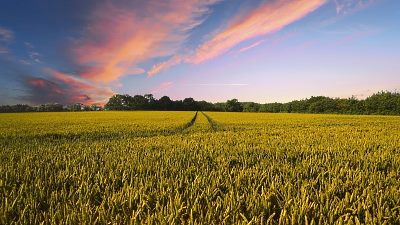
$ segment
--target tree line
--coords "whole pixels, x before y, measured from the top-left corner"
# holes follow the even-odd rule
[[[322,113],[345,114],[371,114],[394,115],[400,115],[400,93],[396,92],[387,92],[382,91],[372,95],[363,100],[360,100],[354,97],[348,98],[333,98],[322,96],[317,96],[301,100],[297,100],[286,103],[271,103],[261,104],[253,102],[240,102],[236,99],[229,100],[224,103],[212,103],[204,101],[196,101],[192,98],[187,98],[180,100],[173,101],[168,96],[164,96],[157,100],[150,94],[142,96],[140,95],[131,96],[127,95],[113,95],[105,106],[105,109],[112,110],[156,110],[201,111],[216,111],[239,112],[268,112],[277,113],[281,112],[292,113]]]
[[[214,104],[209,102],[203,101],[197,101],[192,98],[186,98],[183,100],[171,100],[169,96],[164,96],[159,99],[154,98],[152,94],[141,95],[137,95],[131,96],[126,94],[124,95],[116,94],[110,98],[104,107],[108,110],[157,110],[180,111],[218,111]]]
[[[125,95],[117,94],[111,97],[104,107],[104,108],[96,105],[86,106],[79,103],[65,106],[60,104],[54,103],[40,105],[34,107],[27,105],[0,106],[0,112],[44,112],[67,111],[88,111],[111,110],[139,110],[184,111],[216,111],[239,112],[266,112],[277,113],[281,112],[292,113],[322,113],[345,114],[369,114],[392,115],[400,115],[400,93],[394,92],[383,91],[372,95],[362,100],[353,97],[349,98],[333,98],[321,96],[311,97],[306,99],[293,101],[286,103],[269,103],[263,104],[252,102],[240,102],[236,99],[232,99],[222,103],[212,103],[204,101],[197,101],[192,98],[186,98],[183,100],[173,100],[166,96],[157,99],[151,94],[130,96],[126,94]]]
[[[293,101],[286,103],[276,103],[260,104],[258,110],[261,112],[277,112],[300,113],[321,113],[344,114],[386,115],[400,115],[400,93],[396,92],[379,92],[370,96],[363,100],[360,100],[354,97],[348,98],[332,98],[321,96],[313,97],[306,99]],[[254,105],[247,103],[249,104],[245,104],[244,111],[250,111],[254,110]]]

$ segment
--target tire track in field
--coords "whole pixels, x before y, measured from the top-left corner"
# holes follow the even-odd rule
[[[183,134],[187,130],[193,126],[197,119],[198,113],[197,110],[192,119],[188,122],[183,125],[169,130],[159,131],[152,131],[143,133],[127,132],[109,132],[105,133],[100,131],[96,132],[85,132],[77,134],[71,133],[62,134],[58,133],[49,133],[36,135],[24,136],[10,136],[0,137],[0,141],[4,143],[12,143],[24,141],[24,142],[31,141],[35,142],[52,141],[81,141],[88,140],[92,141],[113,140],[131,138],[140,138],[160,136],[167,136],[179,134]]]
[[[176,130],[176,133],[182,132],[186,130],[194,125],[196,121],[198,113],[198,112],[197,110],[193,118],[187,123],[181,127]]]
[[[217,123],[209,116],[202,111],[201,113],[206,117],[213,131],[223,130],[222,126]]]

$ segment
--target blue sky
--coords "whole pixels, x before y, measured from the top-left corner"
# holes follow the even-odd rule
[[[186,97],[216,102],[238,97],[239,101],[271,102],[283,102],[319,95],[334,97],[352,97],[364,98],[373,93],[383,90],[395,91],[400,89],[400,1],[390,0],[210,0],[122,1],[90,0],[84,1],[76,0],[64,1],[36,0],[29,1],[16,0],[0,2],[0,104],[61,102],[65,104],[77,102],[88,104],[96,103],[103,104],[112,95],[118,93],[130,95],[152,93],[157,97],[167,95],[174,99],[182,99]]]

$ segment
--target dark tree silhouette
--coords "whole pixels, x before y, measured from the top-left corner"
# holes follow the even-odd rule
[[[241,103],[236,99],[231,99],[233,100],[228,100],[225,105],[225,111],[232,112],[239,112],[243,111],[243,107]]]
[[[396,92],[386,92],[382,91],[372,95],[364,100],[359,100],[354,97],[345,99],[324,97],[325,96],[313,96],[309,99],[297,100],[286,103],[270,103],[262,104],[251,102],[246,102],[242,103],[235,99],[228,100],[226,103],[212,103],[204,101],[197,101],[192,98],[186,98],[183,100],[171,100],[168,96],[164,96],[157,100],[152,94],[130,96],[126,94],[125,95],[117,94],[111,97],[104,108],[107,110],[168,110],[203,111],[256,112],[270,112],[277,113],[281,112],[294,113],[324,113],[347,114],[371,114],[394,115],[400,115],[400,93]],[[4,113],[11,112],[41,112],[64,111],[98,111],[104,109],[96,105],[88,106],[78,103],[65,106],[57,103],[48,103],[33,107],[25,104],[11,105],[13,106],[6,105],[0,106],[0,112]]]

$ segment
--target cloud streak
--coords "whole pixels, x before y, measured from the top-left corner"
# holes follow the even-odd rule
[[[262,40],[258,41],[248,46],[244,47],[240,49],[239,49],[238,53],[241,53],[249,50],[258,46],[264,42],[266,40]]]
[[[199,47],[196,51],[195,55],[191,58],[190,62],[197,64],[216,57],[226,52],[233,47],[246,40],[277,31],[303,17],[316,9],[323,4],[326,0],[279,0],[281,1],[270,2],[266,2],[246,15],[238,18],[234,18],[228,27],[219,32],[216,36]]]
[[[116,80],[124,75],[135,74],[141,74],[145,72],[139,64],[155,58],[167,56],[172,54],[178,50],[187,37],[190,30],[202,23],[204,15],[209,12],[209,6],[218,1],[216,0],[168,0],[164,1],[156,1],[141,3],[143,5],[119,5],[107,3],[96,8],[90,17],[90,21],[85,31],[85,37],[78,41],[74,47],[73,54],[77,64],[81,66],[80,75],[84,78],[98,82],[108,83]]]
[[[4,42],[7,43],[12,41],[13,39],[14,41],[14,32],[10,30],[0,26],[0,42]]]
[[[170,59],[164,62],[154,65],[147,74],[148,74],[148,77],[151,77],[156,74],[171,67],[186,61],[180,56],[178,54]]]
[[[14,32],[10,30],[0,26],[0,54],[5,54],[9,53],[9,48],[8,50],[7,45],[13,41],[15,37]]]
[[[365,8],[378,1],[379,0],[334,0],[334,2],[336,6],[336,10],[337,14],[345,15]]]
[[[25,85],[30,94],[20,97],[23,99],[35,104],[39,104],[45,102],[55,102],[64,104],[81,103],[88,105],[93,104],[97,104],[102,105],[108,97],[115,93],[110,88],[93,85],[88,81],[66,73],[51,69],[46,69],[46,73],[50,76],[47,78],[38,78],[29,76],[25,77]]]
[[[240,43],[258,37],[275,32],[292,23],[300,19],[321,6],[327,1],[323,0],[277,0],[275,1],[264,1],[260,6],[255,8],[255,9],[240,13],[240,15],[231,19],[226,27],[219,30],[214,37],[200,45],[192,54],[184,56],[175,56],[165,62],[155,65],[148,73],[149,77],[172,66],[183,62],[187,63],[198,64],[208,60],[212,59],[225,53]]]
[[[223,0],[168,0],[138,1],[96,1],[88,14],[84,16],[86,25],[80,26],[78,38],[74,38],[69,44],[67,63],[59,65],[70,67],[73,74],[60,72],[63,70],[46,69],[43,77],[39,78],[29,77],[25,80],[25,84],[31,94],[30,99],[35,102],[42,101],[56,101],[66,103],[72,103],[76,101],[89,104],[104,101],[114,93],[110,87],[117,89],[116,84],[125,81],[119,78],[130,75],[146,74],[151,77],[176,65],[184,63],[193,64],[200,64],[216,58],[229,52],[236,53],[242,53],[259,46],[266,40],[266,36],[274,33],[300,20],[328,2],[332,8],[339,14],[345,14],[365,7],[380,0],[270,0],[246,1],[237,13],[228,18],[223,17],[221,24],[210,20],[213,24],[201,27],[199,32],[191,32],[206,21],[214,5]],[[45,57],[39,54],[46,51],[36,51],[36,47],[28,42],[24,42],[29,57],[24,60],[18,60],[20,65],[43,68],[46,64]],[[8,45],[15,40],[14,32],[0,26],[0,53],[9,53]],[[170,82],[165,82],[152,91],[156,93],[164,91],[174,85]],[[204,86],[244,86],[248,84],[197,84]],[[306,48],[310,42],[306,42],[302,47]],[[267,41],[272,44],[272,40]]]
[[[95,5],[91,12],[86,15],[87,19],[86,24],[80,33],[80,37],[72,40],[69,47],[69,58],[77,72],[73,75],[52,69],[45,69],[46,76],[42,77],[24,76],[23,83],[29,93],[21,98],[32,103],[55,102],[68,104],[78,102],[86,104],[101,103],[106,102],[107,98],[114,94],[110,87],[117,83],[122,76],[146,73],[141,64],[150,60],[171,55],[178,51],[189,36],[191,30],[201,24],[210,12],[209,7],[220,0],[164,0],[162,1],[103,1]],[[24,42],[30,60],[22,59],[18,60],[19,64],[32,67],[35,63],[41,63],[40,54],[35,51],[35,47],[29,42]],[[0,41],[9,43],[14,37],[14,33],[4,28],[0,28]],[[168,89],[171,84],[164,84],[158,91]],[[9,52],[6,48],[0,47],[0,52]]]

